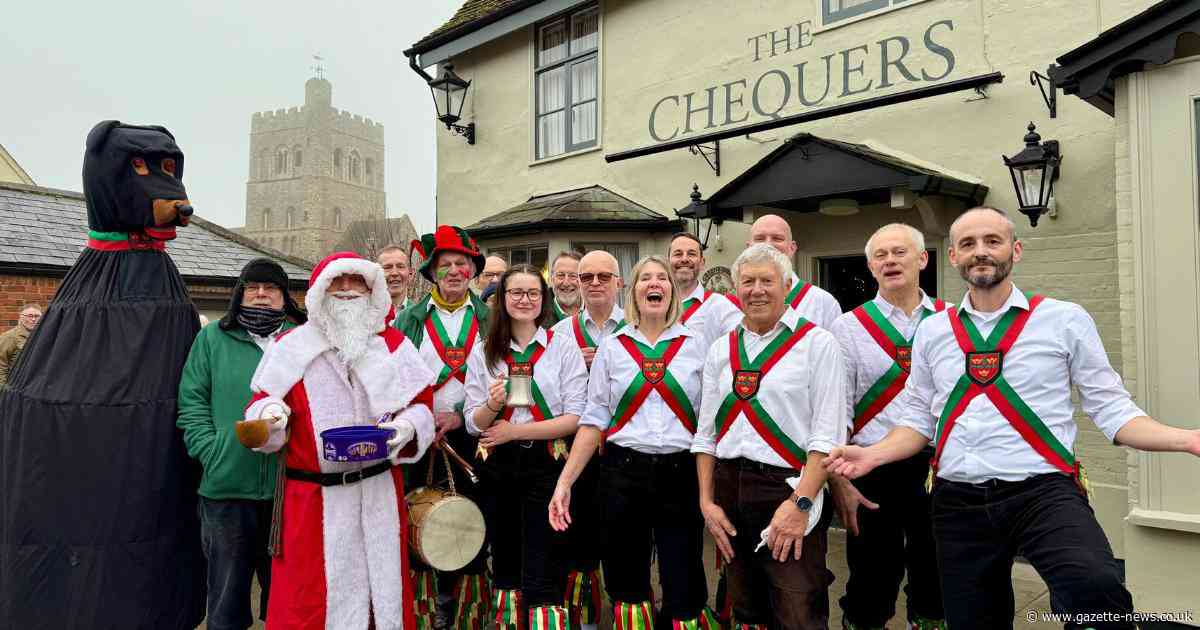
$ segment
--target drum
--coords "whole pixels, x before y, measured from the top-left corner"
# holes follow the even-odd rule
[[[439,488],[425,486],[409,492],[406,497],[409,514],[409,541],[412,548],[425,563],[437,570],[452,571],[460,569],[474,559],[484,544],[485,526],[483,515],[474,502],[467,498]]]

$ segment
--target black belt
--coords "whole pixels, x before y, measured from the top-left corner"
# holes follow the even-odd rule
[[[683,450],[671,453],[661,454],[644,453],[632,448],[619,446],[610,442],[604,445],[604,453],[603,458],[611,462],[622,463],[620,462],[651,464],[663,463],[668,464],[676,464],[681,462],[691,464],[695,457],[689,450]]]
[[[392,468],[392,463],[386,459],[380,462],[361,469],[345,471],[340,473],[317,473],[288,467],[285,474],[288,479],[313,483],[328,487],[355,483],[388,471]]]
[[[788,467],[782,467],[753,460],[743,457],[731,459],[719,459],[716,464],[720,465],[729,466],[744,470],[753,470],[761,472],[767,472],[783,474],[796,474],[798,470]]]

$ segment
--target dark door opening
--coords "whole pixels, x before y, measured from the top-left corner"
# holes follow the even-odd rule
[[[843,311],[848,311],[874,298],[878,290],[878,284],[868,270],[865,256],[860,255],[852,256],[826,257],[818,259],[818,285],[832,294],[838,301]],[[919,284],[926,294],[932,296],[937,296],[938,258],[936,250],[929,249],[929,264],[920,273]]]

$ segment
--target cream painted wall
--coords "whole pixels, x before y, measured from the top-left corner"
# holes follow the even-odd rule
[[[1058,118],[1051,120],[1039,92],[1027,82],[1030,70],[1042,71],[1059,55],[1095,37],[1102,30],[1151,5],[1153,0],[1087,1],[1051,4],[1037,0],[930,0],[844,26],[812,34],[807,46],[755,60],[754,36],[789,26],[816,20],[817,0],[602,0],[600,148],[535,164],[533,157],[532,28],[521,31],[454,58],[456,72],[473,81],[463,117],[477,124],[477,145],[471,146],[441,129],[438,133],[438,221],[466,225],[537,195],[598,184],[669,216],[686,204],[694,182],[707,197],[799,131],[845,141],[876,140],[905,153],[980,178],[990,189],[987,204],[1013,209],[1016,200],[1001,155],[1019,152],[1026,123],[1034,120],[1043,138],[1061,141],[1064,173],[1056,186],[1058,216],[1030,229],[1024,217],[1016,217],[1027,255],[1014,277],[1021,288],[1080,303],[1094,316],[1114,366],[1124,366],[1118,289],[1113,119],[1076,98],[1059,97]],[[829,98],[810,108],[799,102],[794,85],[780,116],[996,71],[1004,73],[1005,82],[988,87],[986,99],[974,93],[956,93],[721,141],[722,176],[717,177],[700,158],[680,150],[609,164],[603,155],[654,144],[647,118],[662,98],[692,94],[694,103],[715,86],[714,130],[737,127],[725,123],[724,84],[747,79],[744,98],[747,124],[768,119],[752,110],[753,82],[772,71],[795,75],[797,64],[806,63],[806,98],[813,99],[823,86],[824,58],[829,55],[834,79]],[[1096,487],[1098,516],[1118,555],[1123,554],[1121,530],[1127,502],[1126,456],[1080,415],[1080,435],[1076,447]],[[807,277],[813,255],[858,251],[874,226],[906,215],[868,209],[854,217],[790,216],[801,243],[801,275]],[[902,36],[911,44],[904,65],[919,81],[906,81],[893,65],[889,71],[890,86],[879,89],[882,76],[881,43]],[[745,239],[745,226],[727,223],[719,228],[724,251],[709,250],[709,265],[730,263]],[[863,75],[851,74],[851,91],[873,81],[867,92],[844,95],[843,51],[867,46],[845,54],[852,66],[862,60]],[[964,287],[953,271],[943,271],[941,293],[957,302]],[[929,37],[954,54],[954,69],[944,76],[947,60],[923,42],[927,30],[937,23]],[[761,106],[783,97],[774,73],[759,92]],[[676,119],[659,118],[656,134],[669,136]],[[693,115],[693,128],[707,125],[707,112]],[[898,55],[900,43],[889,41],[890,56]]]

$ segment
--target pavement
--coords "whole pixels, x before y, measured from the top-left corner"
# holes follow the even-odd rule
[[[1014,566],[1012,578],[1015,607],[1014,628],[1062,628],[1061,624],[1042,622],[1030,623],[1026,617],[1032,610],[1035,614],[1050,611],[1048,588],[1031,566],[1018,561]],[[848,570],[846,563],[846,534],[844,530],[831,528],[829,534],[827,562],[830,569],[835,575],[835,581],[830,588],[831,616],[829,627],[836,630],[841,628],[842,614],[837,602],[844,592]],[[709,539],[706,544],[705,559],[709,580],[710,596],[716,591],[716,574],[713,567],[715,557],[712,543]],[[889,630],[899,630],[905,627],[906,612],[902,592],[898,603],[896,616],[888,625]],[[252,598],[257,617],[258,587],[256,582]],[[611,626],[607,617],[600,626],[602,630],[609,630]],[[264,628],[263,623],[256,620],[254,628]],[[199,629],[206,630],[206,626],[202,624]]]

